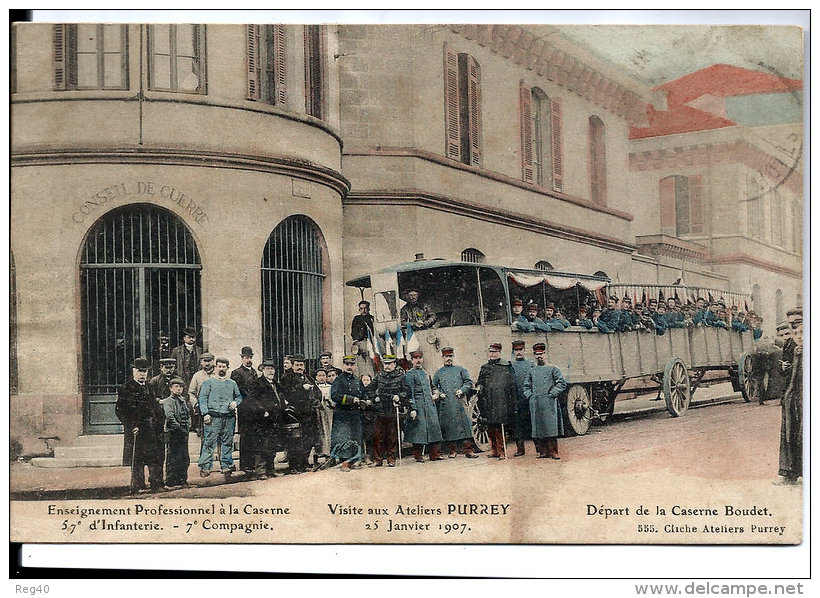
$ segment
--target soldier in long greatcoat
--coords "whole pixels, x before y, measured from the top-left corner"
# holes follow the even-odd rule
[[[353,374],[356,361],[356,355],[345,355],[343,359],[343,372],[336,377],[331,386],[331,400],[334,409],[331,436],[331,456],[341,462],[341,471],[348,471],[352,468],[360,467],[363,456],[362,411],[369,405],[366,390],[360,379]]]
[[[432,381],[433,387],[439,390],[438,413],[443,441],[449,446],[449,458],[456,458],[456,444],[460,442],[463,446],[464,453],[467,458],[476,458],[473,452],[472,429],[471,420],[466,407],[468,397],[472,389],[472,381],[467,370],[463,367],[454,365],[454,348],[445,346],[442,350],[443,367],[434,374]]]
[[[512,344],[514,358],[511,363],[516,386],[516,402],[515,433],[517,452],[513,455],[517,457],[525,455],[525,446],[524,441],[531,438],[531,424],[529,406],[529,402],[524,393],[524,383],[529,372],[536,365],[530,360],[526,359],[524,353],[526,343],[522,340],[515,340]]]
[[[420,463],[424,462],[422,452],[424,445],[429,446],[429,461],[441,460],[440,451],[440,445],[442,437],[438,413],[435,405],[431,378],[423,367],[423,354],[421,350],[411,352],[411,362],[413,367],[404,375],[409,390],[410,412],[410,417],[405,426],[405,441],[413,443],[413,452],[415,460]],[[439,395],[437,389],[435,394],[436,400]]]
[[[535,443],[539,458],[546,458],[559,459],[557,438],[563,435],[563,424],[561,408],[559,399],[561,395],[567,388],[567,384],[561,372],[557,367],[547,364],[545,355],[546,347],[544,343],[538,343],[533,346],[533,351],[536,358],[536,366],[528,373],[524,386],[524,392],[529,401],[532,426],[532,436]]]
[[[488,362],[482,365],[477,379],[478,401],[481,423],[486,424],[492,448],[488,457],[506,459],[505,432],[504,426],[510,422],[515,412],[516,388],[511,365],[509,361],[501,360],[502,343],[492,343],[488,349]]]
[[[147,375],[150,364],[147,359],[141,357],[134,360],[132,367],[132,378],[124,383],[119,389],[115,412],[124,429],[123,465],[131,467],[130,493],[135,494],[145,487],[145,477],[144,468],[148,465],[150,492],[162,491],[164,485],[163,466],[165,451],[164,433],[165,415],[160,402],[153,396],[146,383]]]

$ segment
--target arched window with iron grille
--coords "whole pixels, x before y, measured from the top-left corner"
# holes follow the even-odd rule
[[[324,238],[318,226],[308,217],[296,214],[280,222],[271,234],[264,248],[261,262],[263,355],[280,364],[285,355],[301,354],[305,356],[309,371],[317,366],[319,354],[324,348],[324,315],[326,271],[327,258]]]
[[[484,253],[477,249],[473,248],[468,248],[463,250],[461,254],[461,260],[465,262],[476,263],[486,263],[486,257]]]
[[[548,271],[555,270],[551,263],[545,260],[540,260],[535,264],[534,268],[541,271]]]
[[[118,388],[132,375],[131,365],[136,357],[147,357],[152,363],[152,375],[158,371],[158,359],[169,356],[170,347],[160,342],[160,336],[177,341],[186,326],[201,327],[201,262],[195,240],[185,224],[173,213],[163,208],[146,204],[133,204],[112,211],[96,222],[89,232],[82,251],[80,266],[84,403],[84,429],[86,433],[111,433],[121,429],[114,410]]]

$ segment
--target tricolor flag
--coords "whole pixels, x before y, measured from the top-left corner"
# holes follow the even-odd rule
[[[368,354],[373,363],[374,372],[378,373],[381,368],[381,363],[380,354],[378,350],[371,330],[368,325],[368,344],[367,346]]]
[[[405,356],[406,347],[406,343],[403,337],[402,332],[400,324],[397,328],[395,343],[396,349],[396,357],[400,359],[401,357]]]
[[[384,352],[382,353],[389,354],[395,354],[395,347],[394,342],[392,336],[389,331],[390,330],[385,330],[384,337]]]
[[[408,354],[419,349],[420,347],[419,342],[414,333],[412,327],[408,321],[406,327],[406,331],[404,339],[406,346],[406,353]]]

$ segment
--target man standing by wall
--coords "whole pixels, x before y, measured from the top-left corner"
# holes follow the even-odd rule
[[[146,384],[147,375],[150,364],[147,359],[139,357],[132,363],[132,379],[125,382],[119,390],[115,412],[124,429],[123,466],[131,466],[130,494],[136,494],[145,487],[145,478],[144,467],[148,466],[150,492],[160,492],[163,487],[163,466],[165,447],[163,433],[165,418],[163,409],[159,402],[151,393]]]
[[[536,343],[533,348],[537,364],[528,373],[524,386],[524,391],[529,401],[532,424],[532,434],[538,454],[538,458],[545,458],[560,459],[558,452],[558,437],[563,435],[563,424],[559,396],[567,389],[567,384],[561,372],[557,367],[547,364],[545,355],[546,347],[544,343]]]
[[[233,455],[233,438],[236,425],[236,411],[243,398],[236,383],[228,377],[229,359],[220,357],[216,359],[215,374],[203,382],[199,395],[199,404],[204,426],[202,449],[199,460],[200,473],[201,477],[207,477],[212,467],[215,447],[220,446],[220,462],[223,475],[229,477],[234,470]]]
[[[257,378],[257,372],[254,368],[252,362],[254,354],[251,346],[243,346],[240,352],[241,365],[232,371],[230,377],[238,385],[244,404],[250,392],[254,386]],[[253,476],[255,469],[255,456],[251,446],[247,445],[247,437],[245,433],[245,427],[248,419],[247,414],[248,406],[240,404],[237,413],[237,423],[240,436],[239,441],[240,465],[249,476]]]
[[[516,388],[512,368],[509,361],[501,360],[502,343],[492,343],[488,349],[488,362],[482,365],[480,371],[477,382],[478,398],[478,405],[481,419],[486,422],[491,444],[491,453],[487,456],[506,460],[506,436],[504,426],[511,420],[511,416],[515,411]]]
[[[406,373],[405,378],[410,394],[410,421],[406,422],[405,433],[405,441],[413,443],[414,458],[417,462],[423,463],[422,449],[426,444],[429,448],[430,461],[441,460],[440,451],[440,444],[442,440],[441,430],[436,407],[434,401],[439,395],[438,390],[433,394],[431,379],[428,373],[423,368],[423,354],[421,350],[411,352],[411,362],[413,367]]]
[[[529,372],[534,366],[533,362],[525,358],[525,341],[516,339],[512,344],[514,358],[511,364],[516,386],[516,407],[515,434],[517,450],[513,456],[517,457],[525,455],[525,440],[531,438],[531,425],[529,405],[529,401],[524,392],[524,384]]]
[[[196,329],[192,327],[186,327],[183,333],[182,344],[174,348],[171,353],[170,357],[176,360],[176,372],[183,380],[187,389],[193,375],[197,372],[200,367],[200,358],[202,354],[202,348],[195,344],[195,340],[197,333]]]
[[[455,459],[457,450],[456,445],[460,443],[463,447],[464,453],[467,458],[476,458],[473,452],[472,427],[470,417],[466,408],[466,399],[472,388],[472,381],[466,369],[460,366],[454,365],[454,348],[445,346],[442,350],[443,367],[436,371],[432,380],[433,387],[439,390],[438,415],[445,448],[449,448],[448,456]]]

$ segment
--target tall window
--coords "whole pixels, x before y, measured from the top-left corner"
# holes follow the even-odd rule
[[[678,236],[690,234],[698,234],[703,232],[702,201],[702,191],[703,185],[701,176],[690,176],[674,175],[660,180],[660,202],[661,228],[663,233]]]
[[[598,116],[591,116],[589,119],[589,151],[588,155],[589,165],[590,189],[590,197],[593,202],[602,205],[606,204],[607,179],[606,170],[606,157],[605,134],[604,123]]]
[[[55,24],[53,31],[54,90],[113,89],[128,89],[128,60],[127,53],[128,33],[126,25],[78,24]]]
[[[205,27],[201,25],[177,24],[154,24],[149,26],[149,88],[153,90],[197,93],[206,94],[205,43]]]
[[[784,246],[783,220],[783,205],[779,189],[773,189],[770,194],[771,226],[771,244],[778,246]]]
[[[560,191],[563,189],[561,112],[560,101],[556,98],[550,98],[539,88],[528,88],[522,80],[520,87],[520,118],[522,177],[525,182],[531,182]]]
[[[485,263],[486,259],[485,254],[479,250],[474,248],[468,248],[463,250],[461,254],[461,260],[465,262],[476,263]]]
[[[445,43],[444,50],[445,114],[446,156],[474,166],[482,166],[481,82],[480,66],[473,57],[465,53],[457,53],[452,47]]]
[[[775,308],[776,320],[775,325],[785,320],[785,311],[783,293],[781,289],[777,289],[775,295],[775,302],[776,304]]]
[[[746,210],[747,218],[747,231],[750,238],[761,239],[763,235],[763,212],[761,208],[761,185],[754,177],[750,176],[747,180]]]
[[[286,58],[285,25],[247,25],[246,32],[247,54],[247,99],[252,100],[257,100],[274,105],[284,105],[286,101]]]
[[[326,118],[325,62],[326,50],[326,34],[323,27],[319,25],[305,26],[305,79],[306,101],[306,113],[320,119]]]

